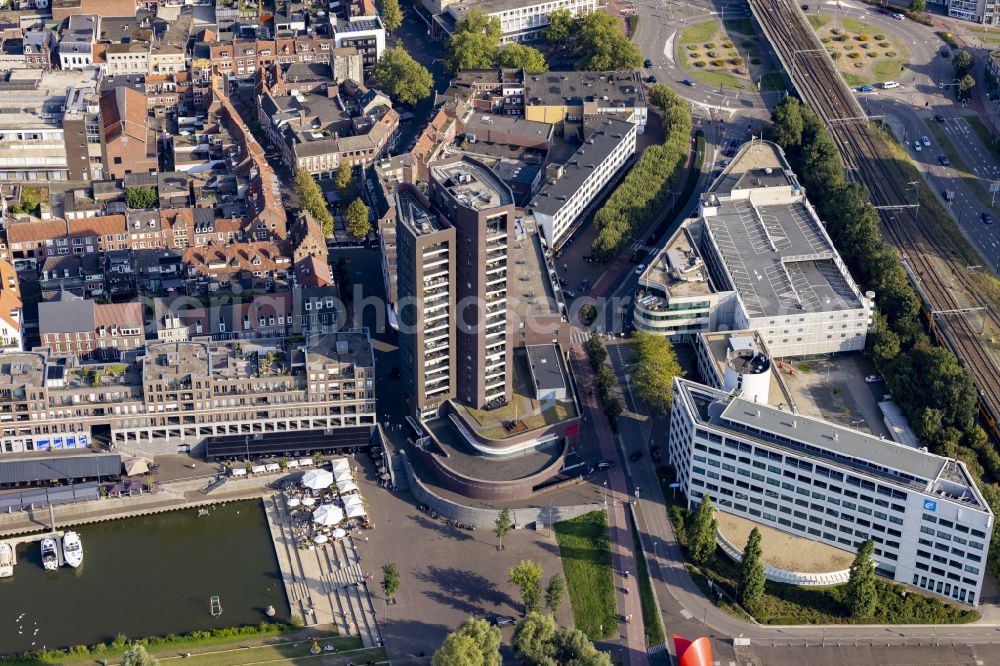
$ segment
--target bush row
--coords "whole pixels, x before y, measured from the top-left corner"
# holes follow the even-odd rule
[[[663,109],[666,139],[663,144],[646,148],[633,168],[596,214],[595,221],[599,232],[592,245],[592,251],[597,259],[604,261],[614,258],[629,242],[630,236],[639,232],[658,212],[669,195],[673,182],[684,163],[690,146],[691,119],[687,103],[673,91],[658,85],[659,96],[650,95],[650,99]]]

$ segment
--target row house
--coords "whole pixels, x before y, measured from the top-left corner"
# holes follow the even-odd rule
[[[88,298],[99,296],[104,293],[104,282],[103,263],[97,253],[92,254],[79,254],[59,255],[47,257],[42,264],[39,273],[39,285],[43,293],[50,292],[68,292]]]
[[[156,144],[158,139],[148,124],[147,102],[144,95],[129,87],[119,86],[101,95],[100,108],[102,127],[102,145],[105,174],[115,179],[122,178],[131,173],[154,173],[158,165]]]
[[[22,336],[23,320],[21,295],[17,273],[13,266],[5,261],[0,261],[0,347],[4,350],[18,350],[22,349],[23,340]]]
[[[286,285],[292,268],[290,259],[273,243],[265,241],[228,245],[210,244],[204,247],[192,247],[183,252],[183,261],[187,271],[186,276],[189,280],[189,290],[206,291],[215,291],[239,284],[250,288],[271,290],[279,285]]]
[[[334,39],[314,37],[297,37],[268,40],[235,40],[229,43],[216,42],[209,45],[209,60],[217,71],[232,78],[243,78],[252,79],[258,70],[268,68],[275,64],[308,63],[331,64],[337,69],[336,60],[344,58],[357,58],[356,49],[340,49]]]
[[[145,344],[142,304],[138,302],[101,304],[64,293],[59,299],[39,304],[39,330],[43,349],[47,348],[58,354],[68,354],[88,359],[113,360],[120,358],[122,352],[141,349]]]

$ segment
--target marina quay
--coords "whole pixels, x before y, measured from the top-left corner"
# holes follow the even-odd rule
[[[3,454],[81,448],[99,443],[124,452],[152,455],[185,451],[197,453],[206,437],[252,437],[300,431],[341,431],[359,446],[367,444],[375,422],[374,363],[368,331],[350,331],[310,337],[302,343],[264,342],[169,342],[149,344],[144,351],[127,354],[117,363],[87,363],[74,356],[61,356],[46,352],[12,352],[0,354],[0,422],[3,426],[0,448]]]

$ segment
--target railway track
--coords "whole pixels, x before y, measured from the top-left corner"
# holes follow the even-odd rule
[[[937,244],[927,226],[934,222],[909,205],[919,195],[895,161],[884,159],[885,143],[869,125],[867,116],[854,95],[843,81],[832,60],[795,3],[788,0],[748,0],[752,11],[804,101],[826,125],[847,167],[848,177],[866,186],[879,212],[886,237],[900,251],[919,294],[932,331],[939,343],[949,348],[973,375],[979,392],[981,413],[984,421],[995,437],[1000,438],[1000,367],[966,314],[940,316],[935,313],[985,306],[981,314],[994,332],[1000,332],[1000,315],[980,296],[970,278],[968,267],[958,259],[954,249]]]

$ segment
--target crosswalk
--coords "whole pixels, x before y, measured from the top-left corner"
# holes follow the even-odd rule
[[[630,253],[633,253],[641,250],[647,252],[647,253],[652,252],[657,248],[643,243],[639,241],[633,241],[633,242],[628,249]]]
[[[585,331],[573,330],[571,338],[574,343],[583,344],[591,337],[591,333]]]

